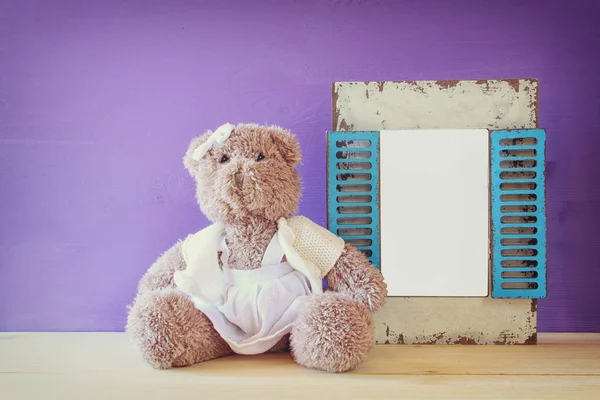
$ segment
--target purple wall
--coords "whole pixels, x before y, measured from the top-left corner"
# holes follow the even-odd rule
[[[244,1],[92,0],[28,1],[0,0],[0,330],[123,330],[127,304],[132,300],[139,278],[158,255],[178,239],[206,224],[194,201],[192,182],[180,162],[191,136],[227,121],[274,123],[290,128],[299,136],[305,157],[301,171],[306,182],[301,212],[320,223],[326,224],[324,132],[331,127],[331,82],[335,80],[375,80],[534,77],[541,79],[541,126],[548,130],[549,298],[539,302],[541,331],[600,331],[597,290],[600,280],[600,177],[599,136],[600,58],[599,1],[382,1]]]

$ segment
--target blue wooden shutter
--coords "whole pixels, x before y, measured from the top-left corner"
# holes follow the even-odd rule
[[[546,227],[545,204],[545,147],[546,137],[544,129],[526,129],[522,130],[504,130],[491,132],[491,181],[492,249],[492,298],[543,298],[547,296],[546,279]]]
[[[327,133],[327,165],[328,229],[359,249],[364,252],[374,266],[380,269],[379,188],[379,132],[341,132],[337,131]]]

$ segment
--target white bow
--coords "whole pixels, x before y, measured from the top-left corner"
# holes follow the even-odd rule
[[[234,128],[234,125],[227,123],[222,125],[210,135],[207,141],[200,146],[193,152],[192,157],[194,160],[199,161],[205,156],[205,154],[217,144],[220,144],[227,140]]]

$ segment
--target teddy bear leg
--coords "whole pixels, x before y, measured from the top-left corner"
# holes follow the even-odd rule
[[[322,295],[316,296],[309,302],[300,315],[292,331],[290,344],[292,354],[297,363],[306,367],[331,372],[346,372],[354,369],[363,362],[367,354],[374,344],[374,326],[371,313],[366,306],[342,294],[329,292]]]
[[[186,366],[224,356],[232,354],[232,350],[214,329],[212,323],[203,313],[196,309],[192,301],[182,294],[174,289],[164,289],[140,293],[136,299],[129,313],[126,331],[145,361],[155,368],[160,369]]]

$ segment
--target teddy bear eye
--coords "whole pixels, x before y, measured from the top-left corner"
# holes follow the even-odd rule
[[[224,163],[228,161],[229,159],[230,158],[226,155],[222,155],[222,156],[219,162],[222,163]]]
[[[256,161],[261,161],[265,159],[265,155],[264,157],[263,153],[259,153],[256,159]]]

